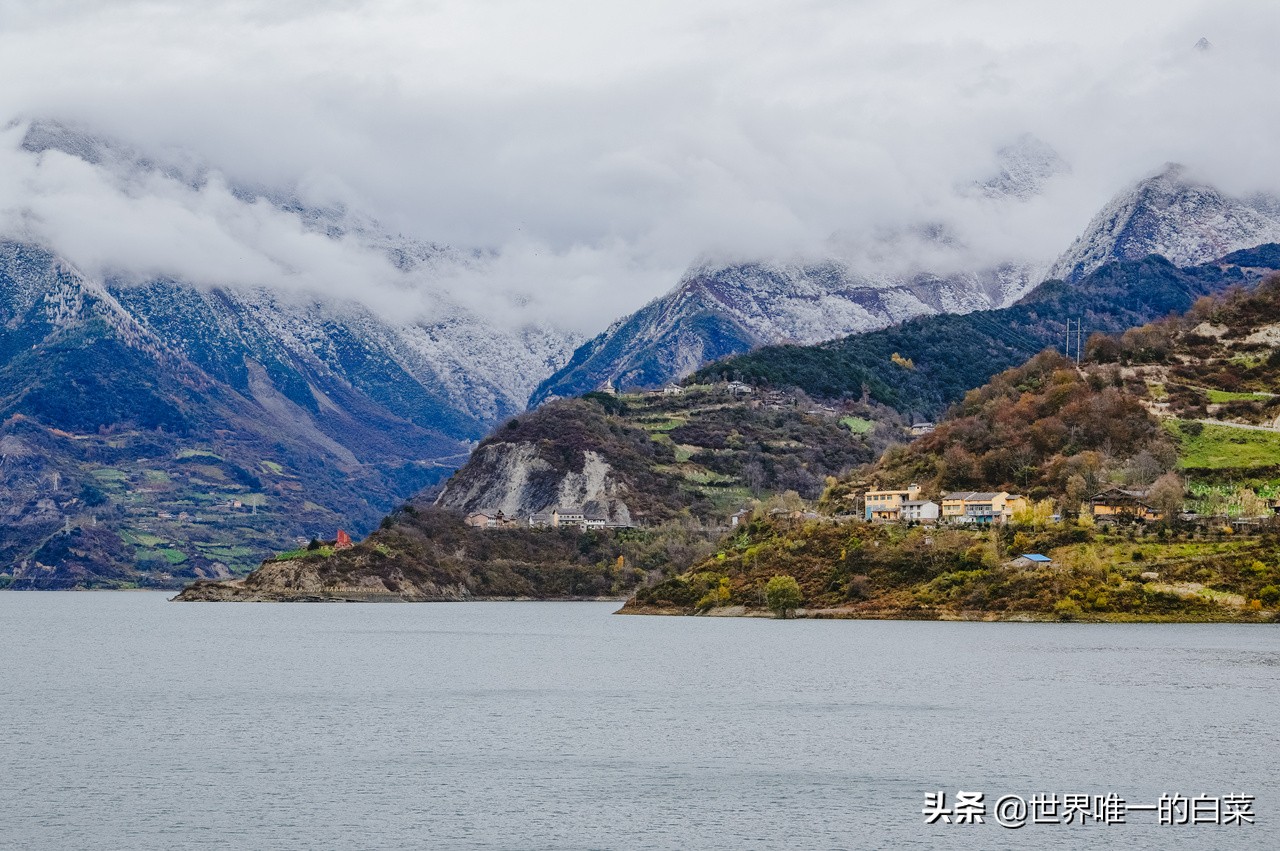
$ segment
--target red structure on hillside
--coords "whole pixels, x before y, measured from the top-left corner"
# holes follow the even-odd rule
[[[335,550],[347,549],[353,546],[352,539],[344,530],[338,529],[336,541],[334,546]]]

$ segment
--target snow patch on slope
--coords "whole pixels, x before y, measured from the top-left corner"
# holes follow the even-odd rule
[[[1138,259],[1156,253],[1181,266],[1209,262],[1234,251],[1280,240],[1280,199],[1265,195],[1237,198],[1226,195],[1214,187],[1193,179],[1181,165],[1169,164],[1156,174],[1141,181],[1109,202],[1050,269],[1049,277],[1075,281],[1111,261]]]

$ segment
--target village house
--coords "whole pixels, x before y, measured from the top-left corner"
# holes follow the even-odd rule
[[[931,500],[904,500],[901,505],[899,520],[903,522],[926,523],[935,523],[939,520],[940,506]]]
[[[467,525],[478,528],[505,528],[515,525],[516,519],[505,514],[501,509],[480,509],[468,513],[465,518]]]
[[[551,510],[552,520],[552,526],[558,528],[562,526],[568,526],[573,525],[584,526],[586,518],[585,513],[581,507],[556,507]]]
[[[920,486],[911,483],[906,490],[869,490],[865,495],[865,519],[874,522],[894,522],[901,519],[901,510],[904,502],[918,500],[920,493]]]
[[[942,521],[953,524],[988,525],[1002,525],[1011,521],[1014,513],[1026,510],[1028,503],[1024,496],[1010,494],[1006,492],[953,492],[943,497],[942,504]]]
[[[683,388],[678,385],[672,384],[668,384],[661,391],[662,395],[679,395],[683,393]]]
[[[730,381],[726,386],[728,392],[734,395],[749,395],[754,393],[754,388],[749,385],[739,381]]]
[[[1012,560],[1010,565],[1024,568],[1031,567],[1047,567],[1052,564],[1052,560],[1048,557],[1042,554],[1036,553],[1025,553]]]
[[[921,422],[910,425],[910,433],[914,436],[919,436],[931,433],[937,428],[933,422]]]
[[[579,507],[555,507],[547,511],[533,513],[529,517],[529,526],[536,528],[549,528],[576,527],[581,530],[592,529],[610,529],[631,528],[631,524],[612,521],[607,513],[596,511],[587,511]]]
[[[1155,522],[1163,519],[1163,514],[1147,502],[1148,490],[1143,490],[1112,487],[1104,490],[1089,499],[1091,514],[1096,522],[1106,523],[1115,522]]]
[[[742,508],[729,517],[731,527],[736,527],[747,522],[753,512],[748,508]]]

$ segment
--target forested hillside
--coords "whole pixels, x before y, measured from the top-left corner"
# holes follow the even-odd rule
[[[1234,285],[1250,285],[1272,270],[1280,269],[1280,246],[1269,245],[1229,255],[1216,263],[1181,270],[1155,254],[1143,260],[1109,263],[1075,284],[1046,281],[1010,308],[962,314],[920,317],[899,325],[814,346],[773,346],[704,367],[691,380],[736,379],[754,384],[797,387],[812,395],[827,397],[869,397],[917,419],[934,419],[968,391],[1003,370],[1018,365],[1047,347],[1064,348],[1067,320],[1080,323],[1086,333],[1117,332],[1190,308],[1198,298],[1223,291]]]

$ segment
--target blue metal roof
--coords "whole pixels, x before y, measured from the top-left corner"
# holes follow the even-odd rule
[[[1036,553],[1029,554],[1022,554],[1021,557],[1035,562],[1051,562],[1050,558],[1044,555]]]

